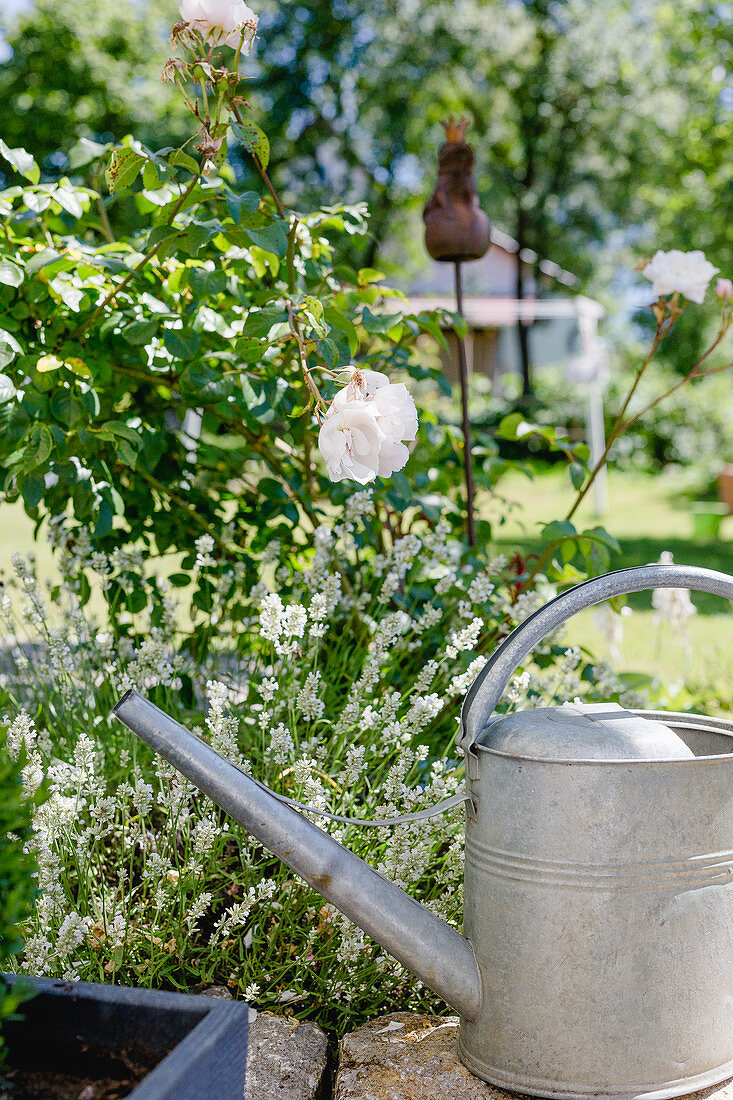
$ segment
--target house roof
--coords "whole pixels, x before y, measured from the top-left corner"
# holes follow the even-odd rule
[[[465,318],[472,330],[508,327],[522,321],[528,323],[558,319],[585,319],[595,324],[606,312],[600,303],[579,293],[567,293],[578,286],[579,279],[552,261],[539,259],[531,249],[520,249],[517,241],[495,226],[491,231],[491,246],[482,258],[462,263],[463,304]],[[456,311],[454,263],[431,261],[407,291],[408,307],[415,312],[442,310],[452,314]],[[536,278],[537,270],[560,284],[553,296],[541,297],[541,288]],[[523,296],[520,301],[515,295],[517,279],[517,260],[529,269],[523,273]]]
[[[491,246],[483,256],[476,260],[467,261],[462,264],[463,294],[468,297],[480,297],[484,296],[509,298],[514,296],[517,282],[517,265],[521,263],[524,298],[539,297],[541,287],[538,283],[538,275],[552,279],[559,289],[576,290],[579,284],[578,279],[553,261],[538,258],[532,250],[519,248],[518,242],[495,226],[491,231]],[[425,265],[405,289],[410,299],[414,296],[443,297],[454,294],[454,263],[426,260]]]
[[[598,320],[606,313],[600,302],[579,294],[569,296],[550,298],[539,298],[531,297],[519,299],[501,296],[466,296],[463,300],[463,314],[471,329],[497,328],[511,326],[521,320],[527,323],[543,320],[586,317]],[[444,295],[410,295],[408,300],[409,308],[415,312],[442,310],[453,314],[456,310],[455,297]],[[399,308],[399,302],[395,300],[391,308]]]
[[[520,259],[526,264],[533,265],[537,264],[538,254],[531,249],[525,248],[520,251],[518,242],[501,230],[492,227],[490,234],[491,244],[502,249],[506,252],[512,254],[519,252]],[[578,280],[576,276],[566,271],[552,260],[540,259],[538,266],[541,273],[570,288],[577,286]]]

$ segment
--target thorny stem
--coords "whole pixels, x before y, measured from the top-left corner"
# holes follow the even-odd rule
[[[326,374],[330,377],[338,380],[342,376],[343,372],[339,372],[333,371],[322,364],[316,363],[309,367],[310,371],[319,370]],[[310,340],[306,340],[303,342],[307,345],[310,343],[315,343],[315,341]]]
[[[204,120],[208,123],[210,116],[208,102],[208,98],[206,90],[206,79],[199,81],[203,103],[204,111]],[[210,60],[211,55],[210,53],[209,58]]]
[[[318,388],[312,378],[308,364],[305,343],[301,334],[299,324],[291,302],[287,301],[287,309],[291,331],[297,343],[300,364],[305,382],[314,400],[316,417],[320,424],[320,406],[326,404]]]
[[[240,41],[236,49],[234,61],[232,68],[234,73],[239,74],[239,65],[240,57],[244,41],[244,34],[241,35]]]
[[[306,384],[314,400],[316,419],[320,422],[320,407],[326,405],[312,377],[308,366],[306,350],[300,327],[291,302],[287,302],[287,309],[291,332],[298,346],[299,361]],[[296,287],[295,250],[298,221],[293,215],[289,226],[286,259],[288,277],[288,288],[291,294],[295,293]],[[286,215],[283,207],[267,173],[258,156],[251,151],[252,158],[274,202],[280,218],[286,219]],[[229,106],[237,121],[242,125],[242,117],[236,104],[230,98]]]
[[[221,112],[225,97],[226,89],[223,88],[218,98],[217,103],[216,113],[214,121],[214,129],[219,127],[221,116]]]
[[[629,420],[624,419],[630,403],[646,370],[653,358],[659,346],[676,322],[684,307],[677,304],[677,296],[671,302],[669,316],[663,315],[661,298],[656,305],[657,313],[657,325],[654,339],[650,349],[639,368],[609,434],[604,451],[591,472],[588,479],[578,492],[572,505],[565,518],[566,522],[572,520],[599,473],[606,463],[611,449],[617,438],[632,424],[647,412],[688,381],[709,372],[700,372],[698,368],[719,344],[731,321],[723,324],[715,340],[697,361],[690,372],[678,383]],[[544,568],[557,547],[559,540],[553,540],[545,549],[539,557],[528,577],[522,584],[523,591],[529,587],[534,579]],[[716,368],[716,371],[727,368]]]
[[[307,358],[306,342],[303,338],[298,320],[292,307],[292,303],[288,301],[287,308],[291,333],[297,344],[301,369],[307,386],[314,400],[315,406],[314,410],[317,421],[321,423],[320,406],[326,406],[318,388],[312,377]],[[291,294],[295,294],[296,288],[295,250],[298,220],[293,216],[288,235],[288,241],[286,259],[288,274],[288,287]]]
[[[728,363],[711,369],[696,372],[694,378],[703,377],[723,372],[733,367],[733,361]]]
[[[285,218],[284,210],[276,193],[268,175],[257,154],[251,153],[252,157],[259,172],[272,197],[281,218]]]
[[[185,101],[188,108],[193,115],[197,116],[197,112],[195,107],[188,95],[182,82],[176,73],[174,78],[175,82]]]
[[[287,237],[287,244],[286,263],[288,274],[288,288],[291,294],[295,293],[296,287],[295,254],[295,248],[297,225],[297,220],[294,216]]]
[[[252,158],[262,178],[272,197],[279,215],[281,218],[285,219],[286,215],[265,168],[259,158],[255,153],[251,153]],[[229,98],[229,106],[236,119],[240,125],[243,121],[237,105]]]
[[[109,243],[115,243],[115,239],[104,203],[101,187],[101,180],[102,170],[101,165],[95,177],[96,202],[99,213],[103,233]]]
[[[698,369],[720,343],[731,322],[730,318],[721,328],[715,340],[697,361],[689,372],[679,381],[669,389],[628,420],[623,426],[622,430],[625,431],[638,420],[686,383],[700,377],[704,377],[711,374],[720,373],[733,367],[733,361],[705,371]]]

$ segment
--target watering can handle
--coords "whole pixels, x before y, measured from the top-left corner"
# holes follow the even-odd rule
[[[532,614],[512,631],[493,654],[469,690],[462,709],[458,746],[467,754],[471,751],[479,735],[485,727],[515,670],[539,642],[576,613],[614,597],[653,588],[681,588],[701,591],[733,599],[733,576],[700,567],[656,563],[617,571],[587,580],[562,593]]]

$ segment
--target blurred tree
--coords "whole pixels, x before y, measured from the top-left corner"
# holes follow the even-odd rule
[[[733,273],[733,231],[730,224],[733,207],[733,163],[730,152],[733,145],[733,5],[715,0],[689,0],[683,3],[658,5],[655,32],[665,44],[666,75],[670,96],[684,96],[684,111],[670,130],[668,112],[661,112],[655,122],[652,158],[638,188],[646,208],[654,213],[641,242],[650,252],[657,248],[702,249],[726,277]],[[707,346],[715,320],[712,312],[707,325],[688,310],[681,318],[663,349],[664,356],[675,369],[686,370]]]
[[[527,248],[539,258],[550,258],[585,280],[592,274],[592,248],[609,232],[617,212],[618,181],[633,161],[632,148],[641,118],[631,105],[649,91],[640,87],[643,76],[633,59],[643,37],[639,5],[620,0],[601,6],[587,0],[524,0],[506,6],[504,17],[492,35],[489,56],[483,59],[476,50],[476,69],[481,79],[461,90],[481,130],[487,134],[488,158],[487,203],[517,240],[521,254]],[[527,328],[519,322],[518,335],[524,396],[532,394]],[[517,265],[516,296],[522,298],[525,292],[522,264]]]
[[[621,241],[643,240],[642,248],[664,246],[666,223],[678,247],[702,247],[715,236],[711,224],[701,237],[695,234],[706,207],[719,206],[717,246],[731,205],[723,201],[731,179],[724,145],[730,138],[730,102],[724,96],[730,29],[730,6],[707,0],[606,0],[463,0],[459,3],[432,0],[286,0],[261,20],[262,45],[252,71],[273,142],[275,171],[297,202],[334,194],[366,199],[372,211],[372,241],[363,261],[373,265],[389,240],[400,242],[386,252],[404,267],[407,252],[421,241],[419,209],[432,186],[438,118],[468,112],[475,121],[469,137],[476,148],[479,188],[484,209],[526,249],[572,270],[586,286],[598,270],[599,246],[612,235]],[[530,390],[530,367],[525,329],[518,330],[526,393]],[[689,241],[677,221],[680,205],[688,212]],[[691,175],[705,177],[701,188],[690,187]],[[520,268],[516,294],[525,293]]]
[[[366,200],[370,208],[372,237],[362,261],[372,264],[383,241],[405,227],[401,212],[421,199],[426,186],[425,169],[434,159],[433,137],[443,109],[442,89],[463,60],[464,35],[456,33],[456,26],[475,27],[478,15],[487,4],[467,0],[316,0],[283,0],[274,12],[263,11],[260,21],[260,44],[251,64],[253,99],[261,104],[273,147],[274,170],[291,201]]]
[[[672,136],[664,114],[657,123],[665,132],[663,140],[657,140],[653,168],[642,184],[645,203],[655,210],[655,241],[660,247],[701,248],[728,272],[733,269],[733,231],[730,224],[733,207],[733,162],[730,155],[733,144],[733,4],[709,0],[691,0],[681,3],[659,5],[656,32],[666,44],[667,80],[670,88],[684,95],[685,107]]]
[[[704,248],[722,269],[733,270],[729,221],[732,183],[729,151],[733,127],[733,91],[730,86],[733,15],[729,0],[484,0],[283,0],[261,12],[259,44],[246,64],[255,112],[272,143],[271,170],[288,203],[309,208],[318,203],[366,200],[371,210],[371,239],[355,262],[399,266],[403,277],[423,261],[420,209],[434,182],[436,148],[443,136],[437,122],[449,114],[471,114],[481,206],[525,248],[570,270],[595,293],[610,279],[602,247],[633,245],[637,256],[658,247]],[[78,0],[72,5],[36,0],[33,9],[5,28],[14,55],[0,67],[0,89],[5,105],[1,136],[11,145],[24,144],[54,173],[64,170],[58,152],[80,136],[118,136],[133,129],[151,146],[181,143],[191,132],[159,74],[177,7],[175,0]],[[683,319],[672,353],[684,363],[705,335]],[[531,383],[525,333],[519,331],[526,387]],[[251,170],[233,154],[236,168],[244,178]]]
[[[0,67],[0,98],[3,103],[2,137],[11,147],[20,145],[32,152],[47,174],[54,175],[64,170],[66,152],[80,136],[109,140],[133,131],[141,140],[155,147],[182,143],[190,134],[190,125],[171,86],[161,83],[160,74],[168,49],[167,40],[178,8],[173,0],[76,0],[72,3],[60,3],[56,0],[36,0],[30,10],[2,19],[2,30],[12,54]]]

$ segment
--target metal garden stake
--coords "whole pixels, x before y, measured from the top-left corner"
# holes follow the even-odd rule
[[[463,140],[468,123],[465,119],[457,123],[452,118],[444,125],[447,140],[438,151],[438,180],[434,191],[423,211],[426,250],[434,260],[454,263],[457,312],[463,319],[462,262],[481,258],[490,247],[490,225],[488,217],[480,208],[473,174],[474,157],[472,148]],[[468,372],[465,341],[462,333],[458,332],[459,372],[461,387],[468,540],[471,547],[476,544],[474,509],[474,491],[470,421],[468,411]]]

